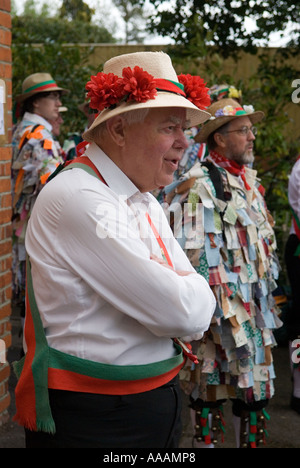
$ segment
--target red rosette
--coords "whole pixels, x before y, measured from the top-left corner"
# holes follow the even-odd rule
[[[124,68],[122,74],[125,94],[128,95],[128,101],[134,101],[144,103],[151,99],[154,99],[157,94],[156,83],[154,77],[136,65],[133,70],[129,67]]]
[[[98,72],[96,76],[91,76],[91,80],[86,84],[87,96],[90,100],[90,107],[99,111],[114,105],[118,103],[125,96],[124,89],[123,80],[116,75],[112,73],[106,74],[102,72]]]
[[[184,90],[186,94],[187,99],[193,103],[197,107],[203,110],[210,106],[211,102],[209,94],[208,95],[209,88],[206,87],[206,84],[202,78],[198,76],[193,76],[189,74],[186,75],[182,74],[178,76],[179,82],[184,85]]]
[[[90,99],[90,107],[99,111],[117,104],[123,100],[132,101],[143,103],[155,98],[157,94],[157,84],[153,76],[139,66],[135,66],[133,69],[129,67],[124,68],[122,72],[122,78],[112,73],[107,74],[100,72],[95,75],[91,76],[91,80],[86,84],[87,95],[87,99]],[[211,103],[206,84],[203,79],[198,76],[185,75],[181,74],[178,77],[180,83],[184,85],[184,89],[187,99],[191,101],[194,105],[201,109],[207,108]]]

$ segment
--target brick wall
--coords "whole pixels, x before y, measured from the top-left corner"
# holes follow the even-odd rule
[[[11,325],[10,321],[11,307],[11,293],[12,289],[11,280],[11,260],[12,242],[11,237],[12,233],[11,226],[11,185],[10,168],[11,162],[12,102],[12,68],[11,45],[11,0],[0,0],[0,426],[8,421],[8,407],[10,403],[10,395],[8,389],[8,381],[10,373],[10,367],[6,359],[6,352],[11,343]]]

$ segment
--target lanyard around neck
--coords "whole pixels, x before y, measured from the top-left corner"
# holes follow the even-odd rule
[[[166,247],[161,238],[148,213],[147,211],[146,213],[146,217],[155,236],[161,249],[161,252],[165,260],[167,261],[168,265],[172,267],[173,269],[173,265],[167,250]]]
[[[84,166],[88,166],[92,169],[95,174],[104,184],[108,186],[107,182],[105,180],[97,168],[87,156],[80,156],[70,161],[66,164],[71,166],[68,167],[74,167],[75,164],[81,164]],[[157,241],[160,247],[163,258],[167,261],[168,265],[173,268],[172,262],[165,245],[152,221],[150,216],[148,212],[146,212],[146,217],[152,230]]]

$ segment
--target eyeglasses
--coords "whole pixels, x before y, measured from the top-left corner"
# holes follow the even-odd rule
[[[61,98],[61,93],[53,91],[54,92],[50,92],[44,96],[44,97],[54,100],[60,100]]]
[[[248,132],[252,132],[254,136],[257,135],[257,128],[255,127],[250,127],[244,126],[240,128],[235,130],[229,131],[224,132],[227,133],[231,133],[236,132],[240,134],[241,135],[246,136],[250,133]]]

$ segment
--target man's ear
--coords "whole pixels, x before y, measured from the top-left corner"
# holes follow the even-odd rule
[[[32,106],[35,112],[36,109],[38,109],[39,105],[39,99],[36,99],[32,101]]]
[[[124,118],[120,115],[118,115],[107,120],[106,125],[107,130],[112,139],[113,139],[118,146],[124,146],[125,142],[125,129],[126,123]]]
[[[217,132],[213,135],[215,142],[219,147],[224,148],[226,147],[226,144],[225,135],[221,133]]]

